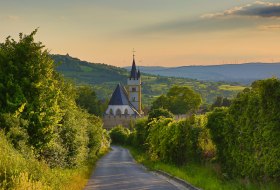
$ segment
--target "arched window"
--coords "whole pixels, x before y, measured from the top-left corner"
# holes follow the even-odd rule
[[[110,115],[113,115],[113,109],[111,108],[109,112]]]
[[[122,113],[120,109],[117,109],[116,111],[116,115],[119,116],[121,116]]]
[[[128,110],[126,108],[124,113],[126,117],[128,114]]]

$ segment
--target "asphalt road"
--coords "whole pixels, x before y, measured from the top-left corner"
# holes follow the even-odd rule
[[[85,189],[86,190],[148,190],[178,190],[178,188],[163,178],[154,174],[146,170],[138,164],[134,162],[128,150],[117,146],[113,146],[111,151],[106,155],[98,161],[94,172],[91,177]]]

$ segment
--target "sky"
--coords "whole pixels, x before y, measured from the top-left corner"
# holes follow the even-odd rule
[[[19,33],[30,34],[34,29],[39,28],[36,38],[37,41],[41,41],[52,54],[67,54],[90,62],[103,63],[121,67],[131,65],[133,48],[135,51],[135,58],[138,66],[165,66],[170,67],[192,65],[238,64],[248,62],[280,62],[280,1],[269,0],[256,1],[252,0],[132,0],[0,0],[0,42],[3,42],[8,35],[17,40]]]

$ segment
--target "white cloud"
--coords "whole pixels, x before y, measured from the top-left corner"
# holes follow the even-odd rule
[[[230,9],[225,10],[224,12],[220,12],[216,13],[205,14],[200,17],[204,18],[214,18],[230,16],[240,16],[255,17],[276,18],[280,18],[280,3],[275,3],[259,1],[256,1],[256,2],[237,7],[234,7]]]

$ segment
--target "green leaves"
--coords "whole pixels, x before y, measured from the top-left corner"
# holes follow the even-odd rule
[[[210,129],[213,140],[217,147],[219,160],[222,164],[225,171],[232,176],[238,176],[262,179],[275,178],[279,178],[280,174],[280,165],[279,161],[280,153],[279,145],[280,141],[279,135],[280,135],[279,129],[280,123],[279,117],[280,109],[280,80],[275,78],[265,80],[255,81],[252,85],[251,89],[247,88],[234,99],[231,106],[227,109],[216,109],[209,115],[207,127]]]
[[[54,69],[54,62],[49,55],[49,51],[45,50],[41,42],[35,42],[34,37],[37,31],[36,29],[29,35],[20,34],[18,42],[8,37],[4,43],[0,44],[0,121],[0,128],[4,129],[16,148],[21,149],[22,142],[30,147],[34,147],[35,153],[39,158],[44,160],[52,167],[75,167],[83,164],[89,157],[96,156],[101,149],[108,146],[108,139],[102,128],[102,121],[82,110],[76,104],[76,90],[74,86],[63,79]],[[87,95],[84,100],[89,97]]]
[[[152,109],[160,108],[164,108],[169,110],[170,111],[174,114],[183,114],[190,113],[197,110],[202,102],[201,96],[188,87],[186,86],[176,86],[176,85],[169,89],[169,90],[167,94],[166,95],[162,95],[154,101],[152,105]]]

